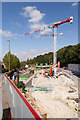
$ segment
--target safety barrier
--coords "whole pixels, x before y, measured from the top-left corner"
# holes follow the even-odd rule
[[[12,81],[8,78],[6,74],[4,74],[5,84],[5,90],[7,95],[9,106],[10,104],[10,108],[12,115],[12,116],[14,119],[17,118],[31,118],[37,120],[42,120],[43,119],[41,115],[40,117],[40,115],[31,105],[27,100],[22,94]]]

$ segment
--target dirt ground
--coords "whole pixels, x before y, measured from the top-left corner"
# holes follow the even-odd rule
[[[35,98],[36,104],[39,108],[41,111],[42,112],[46,112],[47,114],[47,118],[78,118],[78,101],[79,103],[78,94],[78,87],[77,83],[76,83],[70,79],[65,76],[66,75],[61,75],[57,78],[49,78],[45,77],[40,73],[43,73],[43,71],[39,71],[41,72],[35,75],[37,76],[32,80],[32,85],[36,87],[37,86],[43,89],[43,88],[47,87],[47,92],[46,90],[44,91],[36,91],[32,90],[34,91],[30,94],[34,97],[32,98]]]

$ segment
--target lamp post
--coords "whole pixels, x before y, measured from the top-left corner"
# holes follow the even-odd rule
[[[9,72],[10,70],[10,40],[6,40],[9,42]]]

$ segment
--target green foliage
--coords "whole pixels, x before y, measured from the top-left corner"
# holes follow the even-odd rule
[[[20,80],[19,85],[19,87],[16,83],[15,85],[19,88],[22,88],[22,92],[25,93],[25,85],[22,80],[21,82]]]
[[[21,67],[20,66],[20,62],[18,58],[17,59],[17,55],[16,57],[15,55],[10,53],[9,51],[7,54],[6,53],[3,59],[3,61],[7,69],[9,70],[9,54],[10,56],[10,69],[17,68]]]
[[[71,46],[73,45],[71,45],[67,46],[58,50],[57,53],[57,61],[60,61],[61,65],[61,67],[66,66],[70,63],[80,64],[80,43],[76,45]],[[53,62],[53,52],[49,52],[48,54],[40,55],[36,57],[34,57],[34,58],[29,60],[28,58],[26,62],[28,65],[35,64],[36,66],[36,64],[40,65],[42,62],[43,66],[46,62],[48,65],[50,60],[50,63]]]
[[[21,82],[20,80],[19,84],[19,88],[20,88],[24,89],[22,90],[25,91],[25,85],[22,80]]]
[[[2,68],[2,73],[8,72],[8,70],[4,68]]]
[[[71,63],[80,64],[80,44],[79,44],[72,46],[70,45],[59,50],[58,49],[57,55],[57,59],[61,62],[61,66],[67,66],[67,64]]]
[[[22,61],[21,64],[21,68],[25,68],[25,65],[28,63],[26,61]]]
[[[52,60],[53,56],[52,52],[50,52],[50,53],[42,55],[40,55],[36,57],[33,57],[35,58],[28,60],[30,59],[27,59],[27,63],[28,65],[35,64],[36,66],[36,64],[40,65],[41,64],[45,65],[45,63],[49,64],[49,60]]]

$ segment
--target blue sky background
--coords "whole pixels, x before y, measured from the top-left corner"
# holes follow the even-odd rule
[[[17,55],[20,59],[21,60],[27,60],[27,58],[32,58],[35,56],[46,53],[47,52],[53,51],[53,39],[51,36],[47,37],[35,38],[30,38],[30,36],[33,36],[40,35],[40,32],[31,34],[32,35],[23,36],[23,34],[31,31],[36,27],[31,27],[36,24],[42,26],[46,24],[50,24],[58,21],[62,21],[66,19],[70,18],[70,16],[73,16],[73,24],[67,23],[64,24],[59,26],[57,30],[57,33],[63,33],[63,36],[57,36],[57,50],[65,46],[72,45],[74,45],[78,43],[78,5],[77,3],[69,2],[30,2],[31,3],[27,2],[3,2],[2,5],[2,32],[1,30],[0,33],[1,35],[1,31],[3,35],[2,37],[2,41],[3,55],[8,52],[8,44],[7,40],[10,39],[10,45],[11,53],[13,53]],[[26,7],[29,8],[29,7],[33,9],[33,12],[35,9],[37,13],[38,13],[35,20],[39,17],[42,16],[40,17],[42,18],[37,21],[31,22],[28,20],[33,20],[34,16],[35,15],[32,15],[31,11],[27,11],[30,9],[24,10],[26,9],[22,9]],[[52,33],[54,32],[53,28],[51,32],[47,31],[50,33]],[[26,16],[25,14],[26,11]],[[29,15],[31,14],[32,16]]]

